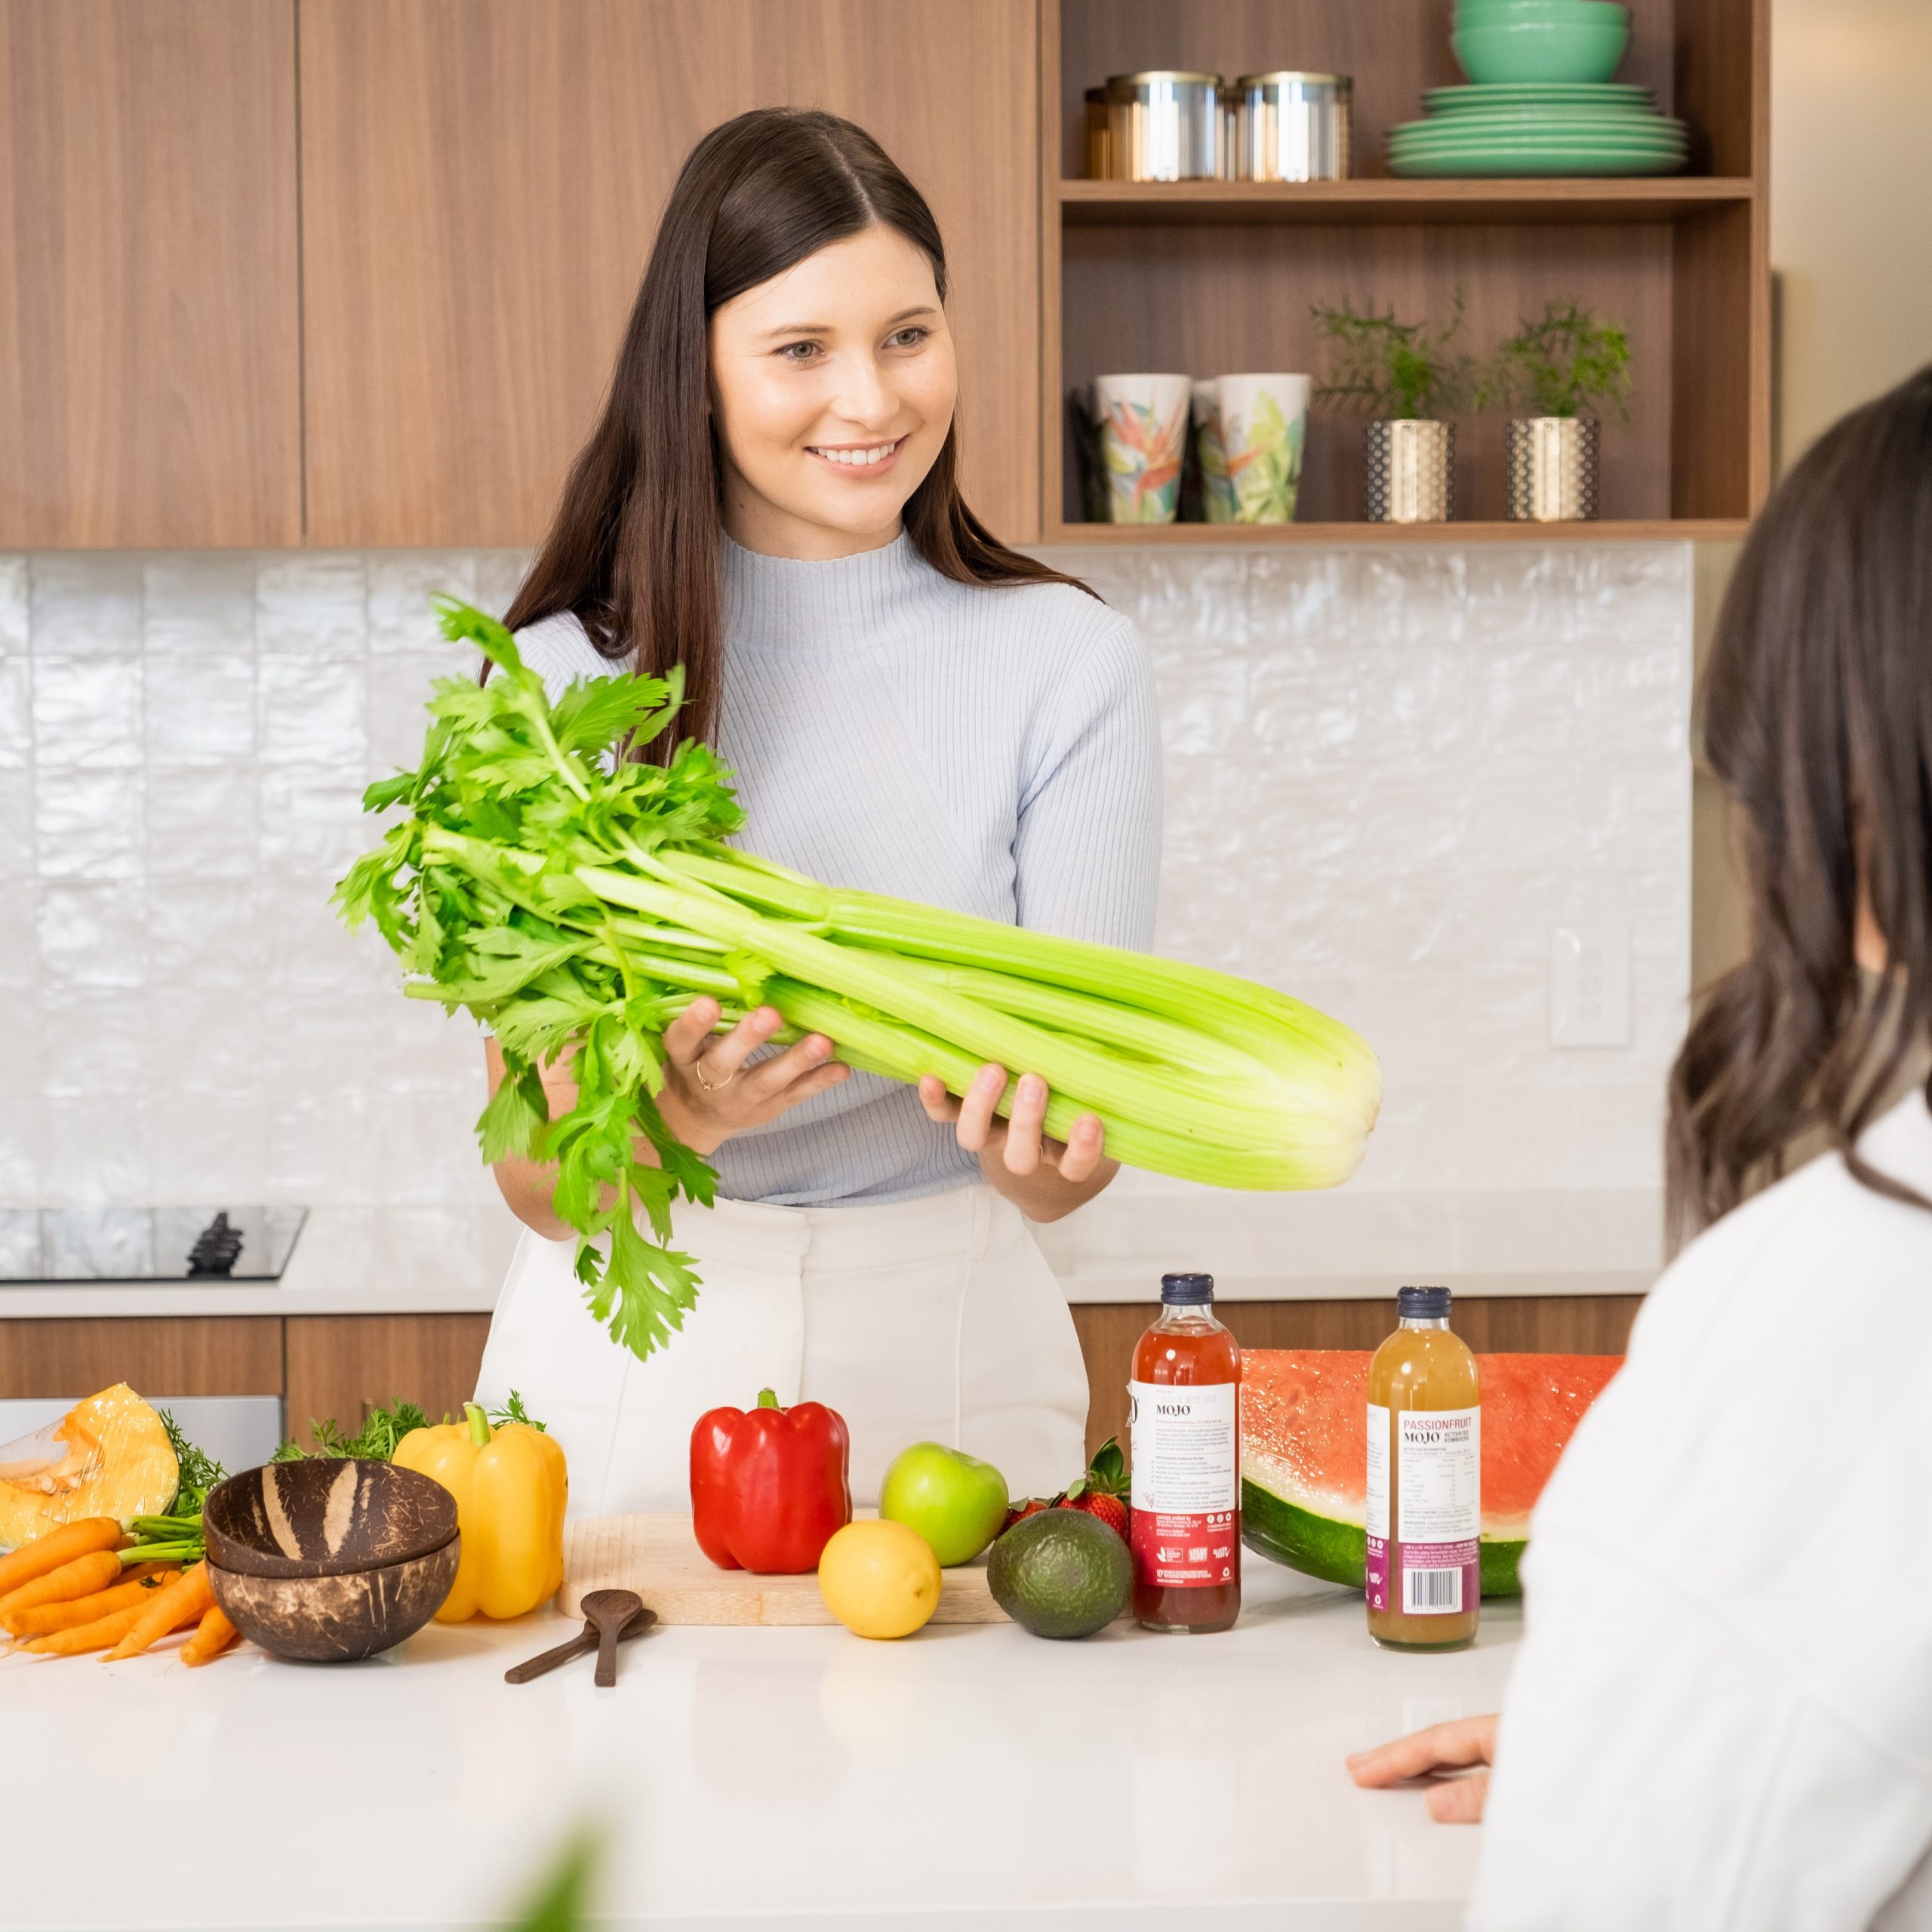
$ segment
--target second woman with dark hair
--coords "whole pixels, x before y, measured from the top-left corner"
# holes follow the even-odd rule
[[[694,150],[670,198],[621,349],[605,414],[571,474],[557,521],[507,620],[554,694],[576,678],[682,665],[691,699],[683,728],[714,743],[731,768],[760,854],[823,879],[1117,946],[1150,944],[1160,827],[1158,737],[1149,672],[1132,626],[1075,583],[999,544],[966,509],[957,486],[956,376],[940,236],[917,189],[860,129],[821,113],[761,109],[717,128]],[[994,1461],[1017,1492],[1061,1488],[1082,1463],[1087,1379],[1065,1299],[1027,1229],[1090,1200],[1112,1177],[1099,1120],[1083,1116],[1063,1146],[1044,1137],[1044,1084],[1024,1068],[987,1068],[962,1103],[850,1070],[823,1037],[774,1046],[780,1017],[767,1008],[722,1031],[715,1003],[700,999],[667,1032],[666,1121],[719,1171],[717,1208],[679,1211],[675,1233],[704,1278],[699,1306],[668,1350],[641,1363],[611,1344],[583,1309],[544,1168],[511,1160],[497,1169],[504,1195],[528,1225],[494,1321],[478,1392],[497,1401],[513,1382],[570,1448],[574,1512],[685,1508],[691,1425],[709,1406],[748,1403],[762,1386],[839,1408],[852,1428],[854,1497],[872,1500],[890,1456],[914,1440],[937,1439]]]
[[[1444,1783],[1430,1795],[1437,1817],[1484,1817],[1486,1843],[1469,1925],[1478,1932],[1626,1932],[1632,1927],[1901,1932],[1932,1926],[1932,1593],[1923,1339],[1932,1299],[1932,368],[1836,424],[1807,452],[1759,514],[1724,601],[1705,689],[1705,748],[1746,829],[1752,946],[1694,1022],[1671,1080],[1668,1180],[1677,1233],[1697,1235],[1647,1297],[1624,1366],[1584,1420],[1536,1509],[1525,1564],[1527,1635],[1501,1716],[1441,1724],[1352,1761],[1358,1782],[1379,1784],[1496,1758],[1486,1810],[1479,1777]],[[1829,1151],[1778,1180],[1801,1136]]]

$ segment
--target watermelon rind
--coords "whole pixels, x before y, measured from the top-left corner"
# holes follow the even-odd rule
[[[1306,1574],[1359,1589],[1364,1586],[1366,1539],[1363,1527],[1304,1509],[1244,1476],[1242,1484],[1243,1542],[1258,1554]],[[1481,1593],[1484,1598],[1517,1596],[1522,1592],[1518,1570],[1525,1540],[1494,1541],[1485,1538],[1479,1543]]]
[[[1309,1575],[1359,1589],[1364,1586],[1365,1534],[1362,1527],[1312,1512],[1278,1497],[1247,1478],[1242,1483],[1242,1540],[1248,1547],[1272,1560]]]
[[[1515,1597],[1523,1594],[1519,1574],[1519,1561],[1527,1545],[1526,1540],[1518,1539],[1506,1542],[1484,1540],[1479,1544],[1481,1595],[1484,1598]]]

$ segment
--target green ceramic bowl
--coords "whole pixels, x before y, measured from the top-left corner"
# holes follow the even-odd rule
[[[1458,26],[1451,38],[1457,59],[1471,81],[1480,85],[1526,82],[1602,82],[1611,78],[1623,57],[1629,40],[1628,23],[1573,25],[1551,22],[1527,21],[1497,25]]]
[[[1519,20],[1548,22],[1580,26],[1620,26],[1627,30],[1629,21],[1629,9],[1615,0],[1460,0],[1455,11],[1454,23],[1458,27],[1504,24]]]

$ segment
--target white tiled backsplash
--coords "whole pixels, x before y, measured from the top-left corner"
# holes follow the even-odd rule
[[[1280,986],[1357,1025],[1382,1054],[1386,1106],[1362,1174],[1328,1203],[1205,1195],[1139,1175],[1052,1233],[1057,1264],[1100,1283],[1191,1224],[1226,1270],[1343,1278],[1411,1265],[1441,1274],[1641,1269],[1654,1256],[1663,1078],[1682,1026],[1688,973],[1691,564],[1688,546],[1598,545],[1053,553],[1138,621],[1156,660],[1165,715],[1168,835],[1161,948]],[[426,598],[444,587],[502,610],[526,561],[521,552],[0,556],[0,986],[9,1008],[0,1093],[0,1205],[223,1199],[383,1204],[484,1203],[494,1198],[469,1131],[482,1096],[481,1055],[469,1023],[396,995],[392,955],[335,922],[328,888],[370,837],[358,800],[367,779],[414,759],[428,680],[473,661],[435,636]],[[1559,1050],[1549,1039],[1550,929],[1573,921],[1628,926],[1632,964],[1629,1045]]]

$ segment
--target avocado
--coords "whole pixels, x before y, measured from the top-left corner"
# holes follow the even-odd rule
[[[1060,1639],[1088,1636],[1106,1627],[1126,1607],[1133,1571],[1128,1550],[1117,1532],[1093,1515],[1074,1509],[1051,1508],[1022,1518],[994,1543],[988,1563],[989,1585],[995,1601],[1014,1620],[1036,1635]]]

